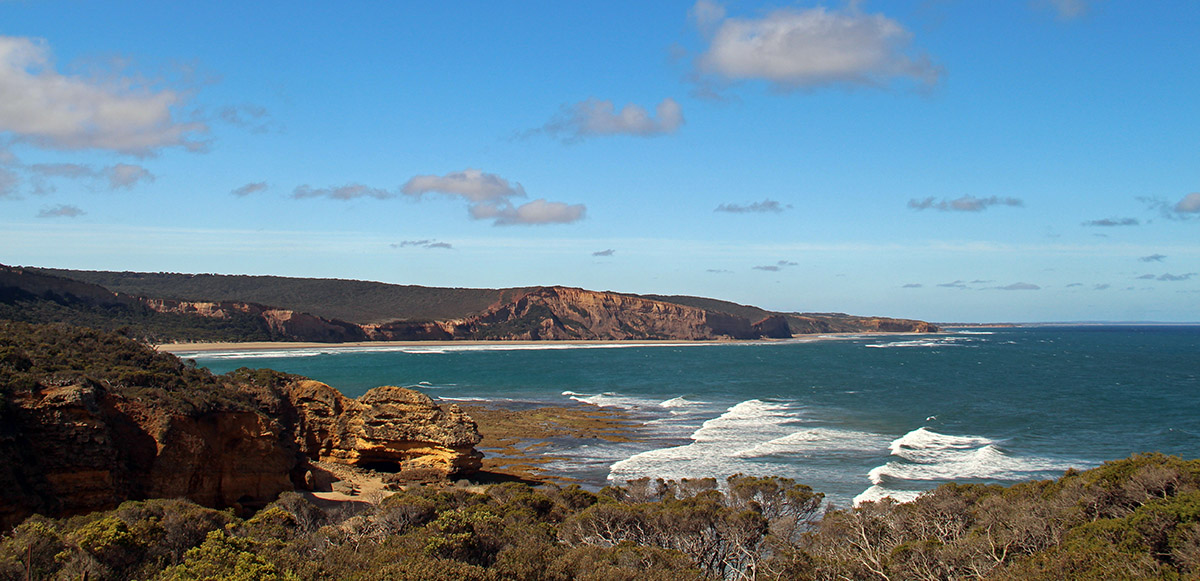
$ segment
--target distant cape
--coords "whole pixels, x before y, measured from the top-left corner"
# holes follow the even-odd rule
[[[336,342],[390,340],[748,340],[820,333],[889,332],[937,332],[937,326],[920,320],[856,316],[837,313],[782,313],[715,299],[686,296],[639,295],[556,286],[497,289],[439,288],[352,280],[198,274],[79,271],[0,266],[0,317],[36,323],[67,322],[110,330],[123,329],[132,336],[156,342],[229,341],[289,341]]]

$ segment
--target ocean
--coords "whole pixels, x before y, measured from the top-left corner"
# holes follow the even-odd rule
[[[888,496],[904,501],[948,481],[1001,483],[1056,477],[1069,468],[1085,469],[1138,452],[1161,452],[1190,458],[1200,457],[1200,326],[1075,326],[962,330],[933,335],[863,335],[820,341],[801,340],[718,344],[592,345],[558,344],[342,347],[266,352],[179,353],[218,374],[241,367],[266,367],[318,379],[354,397],[377,385],[407,385],[446,402],[491,401],[514,407],[587,403],[627,412],[641,423],[645,438],[630,444],[560,439],[538,450],[560,458],[545,467],[594,487],[639,477],[666,478],[724,477],[736,473],[784,476],[814,487],[837,506]]]

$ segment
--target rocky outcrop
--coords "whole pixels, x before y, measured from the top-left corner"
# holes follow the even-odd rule
[[[920,320],[854,316],[837,313],[806,313],[785,315],[793,333],[798,334],[879,332],[902,333],[935,333],[941,331],[936,325]]]
[[[288,396],[298,412],[297,438],[302,452],[310,459],[346,464],[398,474],[397,480],[423,480],[454,478],[480,469],[482,455],[473,448],[480,440],[475,422],[455,405],[442,408],[425,395],[409,389],[389,386],[373,388],[357,399],[347,398],[328,385],[310,380],[301,380],[286,386]]]
[[[456,406],[440,407],[424,394],[397,387],[377,387],[358,399],[347,398],[326,384],[268,370],[243,370],[217,377],[119,335],[60,325],[37,325],[0,321],[0,533],[34,513],[63,516],[113,508],[125,500],[184,497],[213,508],[253,509],[271,502],[282,492],[307,485],[313,459],[396,473],[393,482],[433,481],[466,475],[480,467],[482,455],[473,449],[480,439],[474,421]]]

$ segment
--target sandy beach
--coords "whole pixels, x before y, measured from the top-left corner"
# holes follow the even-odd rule
[[[561,345],[566,346],[601,346],[605,345],[652,346],[721,344],[744,343],[748,344],[785,342],[800,343],[833,340],[842,340],[864,337],[908,336],[912,335],[933,336],[941,333],[858,332],[854,333],[833,333],[795,336],[789,339],[717,340],[682,341],[678,340],[603,340],[557,341],[490,341],[468,340],[446,341],[372,341],[333,343],[303,342],[217,342],[167,343],[153,345],[158,351],[172,353],[247,351],[274,351],[314,349],[346,349],[416,347],[483,346]]]

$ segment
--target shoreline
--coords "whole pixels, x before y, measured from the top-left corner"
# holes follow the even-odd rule
[[[514,346],[559,346],[563,347],[628,346],[686,346],[709,345],[806,343],[822,341],[844,340],[865,337],[908,336],[938,336],[946,333],[890,332],[854,332],[850,333],[827,333],[808,335],[797,335],[787,339],[758,339],[738,340],[728,339],[706,340],[524,340],[517,341],[491,340],[411,341],[365,341],[334,343],[307,342],[227,342],[164,343],[151,345],[156,350],[173,354],[186,353],[241,351],[285,351],[311,349],[355,349],[374,348],[471,346],[479,347]]]

